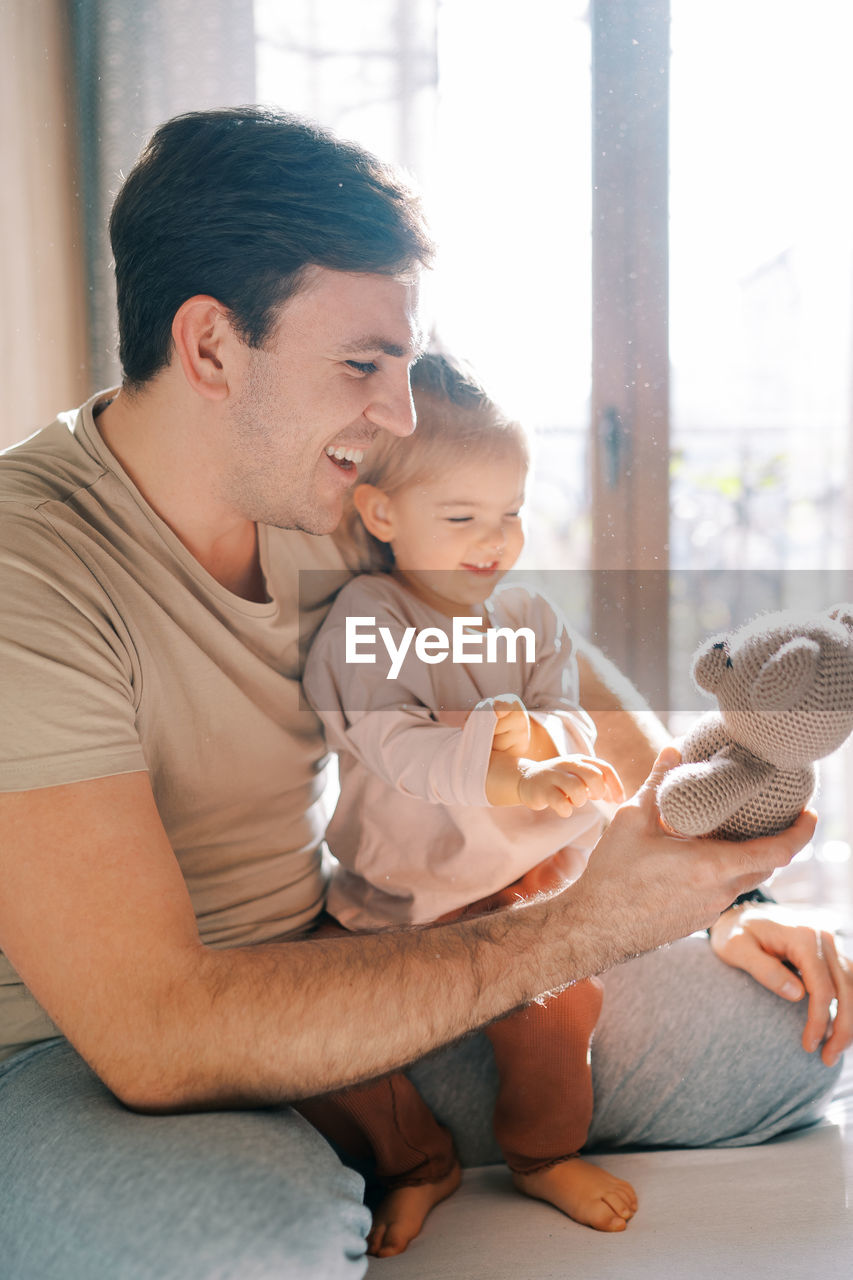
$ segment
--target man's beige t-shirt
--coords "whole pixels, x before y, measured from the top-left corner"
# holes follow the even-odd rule
[[[253,603],[231,594],[206,572],[146,502],[100,438],[92,413],[103,393],[0,457],[0,792],[27,790],[147,769],[160,815],[187,883],[204,942],[221,947],[279,939],[304,927],[320,909],[324,892],[321,840],[328,815],[324,798],[325,749],[319,721],[301,697],[299,679],[307,640],[322,620],[328,600],[319,597],[345,578],[332,540],[262,526],[258,533],[269,602]],[[58,1032],[0,954],[0,1056]],[[300,569],[330,571],[303,575],[302,626],[300,622]]]

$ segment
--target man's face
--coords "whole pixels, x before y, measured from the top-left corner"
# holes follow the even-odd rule
[[[242,517],[285,528],[299,528],[315,534],[331,532],[340,520],[345,492],[357,482],[359,461],[382,429],[403,437],[414,431],[415,419],[409,384],[409,367],[421,348],[417,284],[375,274],[351,274],[312,266],[300,291],[282,307],[278,326],[262,349],[245,348],[245,360],[232,386],[227,454],[221,495]]]

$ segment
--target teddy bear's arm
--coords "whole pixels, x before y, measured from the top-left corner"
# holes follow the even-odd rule
[[[680,765],[667,773],[658,790],[658,801],[661,814],[667,825],[678,833],[693,836],[705,835],[719,827],[749,800],[761,791],[775,772],[772,766],[753,757],[747,762],[741,750],[728,744],[716,752],[707,760]]]

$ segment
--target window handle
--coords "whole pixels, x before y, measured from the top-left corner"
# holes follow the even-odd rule
[[[627,471],[630,451],[630,441],[629,434],[617,409],[611,405],[602,412],[599,422],[599,440],[605,484],[610,489],[617,488],[620,480]]]

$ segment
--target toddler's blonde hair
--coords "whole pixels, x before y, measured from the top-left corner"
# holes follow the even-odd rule
[[[448,354],[435,351],[423,354],[411,369],[411,386],[417,414],[417,427],[413,435],[404,439],[383,431],[370,447],[360,471],[358,484],[370,484],[392,495],[417,482],[429,482],[452,466],[480,455],[517,458],[526,471],[530,462],[528,441],[522,426],[503,413],[468,368]],[[393,553],[389,545],[373,537],[363,525],[350,493],[347,498],[342,519],[334,537],[349,568],[359,572],[389,572],[393,567]]]

